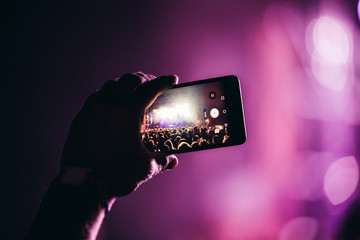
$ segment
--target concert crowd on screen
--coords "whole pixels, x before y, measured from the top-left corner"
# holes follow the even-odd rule
[[[216,129],[213,127],[206,127],[204,126],[200,127],[193,126],[189,127],[160,128],[149,129],[142,131],[142,140],[146,148],[150,151],[155,152],[159,151],[163,152],[167,152],[175,150],[185,151],[190,149],[193,150],[209,147],[209,145],[220,144],[224,144],[228,143],[230,138],[227,132],[226,126],[222,126],[222,129]]]

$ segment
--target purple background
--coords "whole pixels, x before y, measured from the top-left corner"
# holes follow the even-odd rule
[[[330,239],[339,226],[348,208],[356,199],[359,191],[357,186],[353,194],[331,192],[337,196],[345,196],[346,200],[336,205],[324,186],[326,172],[331,164],[344,156],[359,161],[360,113],[358,109],[359,95],[360,56],[359,52],[360,26],[357,14],[357,1],[313,1],[307,0],[277,1],[263,0],[157,1],[119,1],[115,3],[65,2],[30,2],[22,1],[1,7],[1,22],[2,92],[1,96],[2,148],[2,181],[4,190],[1,199],[3,226],[2,239],[22,239],[33,220],[42,195],[49,183],[58,172],[61,152],[71,121],[88,95],[109,79],[113,79],[127,72],[141,71],[158,75],[177,74],[182,82],[233,74],[241,80],[248,135],[248,141],[243,146],[178,155],[181,164],[174,171],[163,174],[145,184],[135,193],[116,202],[100,233],[101,239],[284,239],[297,233],[301,237],[292,239]],[[306,43],[307,29],[312,20],[324,14],[332,16],[346,28],[350,42],[350,55],[345,65],[350,80],[345,82],[345,89],[330,89],[316,80],[311,70],[313,56]],[[356,171],[356,163],[347,168]],[[354,177],[348,179],[356,184],[358,179]]]

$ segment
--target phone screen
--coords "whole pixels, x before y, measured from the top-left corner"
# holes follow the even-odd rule
[[[228,112],[232,108],[230,99],[234,98],[233,94],[229,95],[229,81],[227,82],[222,78],[218,78],[184,84],[186,85],[178,85],[160,95],[152,105],[146,111],[141,131],[142,140],[145,146],[149,151],[156,152],[186,152],[232,145],[237,144],[231,140],[235,133],[230,132],[232,122]],[[235,99],[240,99],[240,95]],[[242,108],[237,110],[242,112]]]

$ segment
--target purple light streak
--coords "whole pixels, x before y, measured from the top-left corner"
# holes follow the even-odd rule
[[[359,0],[357,8],[358,16],[360,22],[360,0]]]

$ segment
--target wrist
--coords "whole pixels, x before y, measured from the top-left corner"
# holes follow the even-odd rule
[[[111,193],[104,181],[95,174],[94,170],[89,168],[71,167],[62,167],[60,174],[59,174],[51,184],[69,188],[73,190],[77,190],[86,194],[93,200],[97,201],[100,205],[105,211],[106,214],[110,211],[112,206],[116,199]]]
[[[95,239],[99,228],[106,214],[110,209],[116,198],[106,199],[101,198],[97,192],[83,184],[74,184],[76,181],[69,181],[62,177],[64,173],[62,172],[50,185],[45,194],[42,200],[41,205],[33,225],[30,230],[27,239]]]

